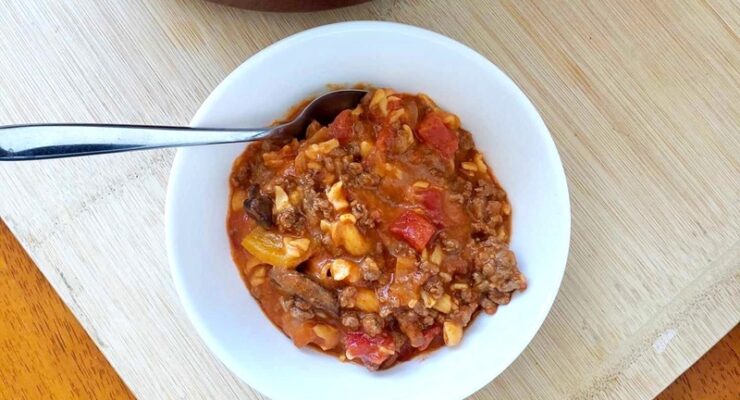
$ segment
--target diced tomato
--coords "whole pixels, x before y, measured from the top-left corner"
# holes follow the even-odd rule
[[[391,337],[383,335],[372,337],[362,332],[349,332],[344,337],[346,352],[346,356],[351,359],[358,358],[367,366],[374,369],[378,368],[385,360],[395,353],[395,343]]]
[[[436,230],[435,226],[425,217],[413,211],[404,211],[392,224],[390,228],[390,232],[402,239],[418,251],[422,251],[428,242],[434,234]]]
[[[423,351],[428,348],[431,343],[441,332],[440,326],[436,325],[427,329],[423,332],[424,342],[422,346],[418,347],[418,351]]]
[[[351,113],[351,110],[344,110],[337,115],[334,120],[329,126],[329,130],[332,136],[338,140],[342,145],[347,144],[351,137],[353,132],[353,121]]]
[[[425,210],[430,219],[438,226],[443,225],[444,216],[443,205],[443,192],[438,188],[431,187],[418,192],[419,200],[420,204]]]
[[[421,141],[438,151],[443,157],[448,159],[455,155],[459,145],[459,139],[456,134],[447,127],[439,115],[433,113],[425,116],[418,126],[417,133]]]

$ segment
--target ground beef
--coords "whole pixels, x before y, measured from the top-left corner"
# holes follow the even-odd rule
[[[487,298],[483,298],[480,302],[480,305],[484,312],[485,312],[490,315],[494,314],[497,310],[498,306],[498,304],[494,302]]]
[[[495,260],[496,270],[490,279],[494,288],[503,292],[510,292],[516,290],[524,290],[526,287],[526,281],[524,277],[518,269],[514,253],[507,248],[499,250],[495,256]]]
[[[450,238],[448,232],[445,230],[441,230],[437,235],[435,240],[438,245],[441,245],[443,252],[447,254],[452,255],[459,253],[460,249],[460,243],[457,239]]]
[[[495,263],[487,262],[485,262],[480,269],[480,270],[485,277],[488,278],[492,277],[494,275],[496,270]]]
[[[459,252],[460,246],[459,242],[457,240],[453,239],[445,239],[443,240],[442,241],[442,248],[445,253],[450,254],[456,254]]]
[[[324,194],[316,191],[312,188],[302,186],[302,197],[303,195],[302,207],[307,220],[310,225],[318,225],[320,220],[327,219],[332,215],[333,209],[330,202],[326,199]]]
[[[471,305],[460,306],[458,310],[449,315],[449,320],[458,322],[462,324],[463,326],[467,326],[476,310],[477,310],[478,306],[477,304]]]
[[[355,307],[356,296],[358,292],[356,288],[352,286],[347,287],[343,288],[339,291],[339,303],[342,308],[351,308]]]
[[[275,217],[275,224],[281,233],[289,233],[295,235],[303,235],[305,231],[306,225],[305,217],[301,214],[293,207],[288,207],[288,208],[279,213]]]
[[[441,279],[437,275],[433,275],[425,282],[423,286],[423,290],[429,294],[432,298],[437,299],[441,297],[444,293],[444,285]]]
[[[404,347],[408,341],[407,337],[401,333],[394,329],[391,335],[394,341],[395,347],[395,348],[400,349]]]
[[[420,347],[425,344],[425,341],[422,329],[422,325],[417,314],[412,311],[399,311],[396,315],[396,319],[398,323],[400,330],[407,336],[412,347]]]
[[[379,175],[372,173],[367,172],[363,172],[357,176],[353,182],[355,186],[367,189],[371,189],[376,188],[379,184],[381,179]]]
[[[477,302],[476,299],[476,294],[471,288],[467,287],[464,288],[457,291],[456,292],[456,296],[460,299],[462,303],[464,303],[468,304]]]
[[[451,192],[447,195],[454,201],[461,204],[465,204],[467,200],[472,198],[473,188],[473,183],[467,180],[460,177],[455,177],[457,178],[453,179],[450,185]]]
[[[370,189],[376,188],[379,184],[381,180],[380,176],[374,173],[366,171],[362,163],[358,162],[349,162],[344,169],[348,176],[348,185],[359,188]]]
[[[389,243],[387,247],[388,251],[392,256],[397,257],[410,257],[415,258],[417,253],[414,249],[409,246],[406,242],[400,241],[395,241],[390,243]]]
[[[466,255],[476,271],[473,275],[476,290],[480,293],[487,294],[490,300],[500,304],[507,304],[513,291],[526,289],[526,280],[517,267],[516,259],[513,252],[506,246],[497,242],[493,237],[481,242],[471,242],[466,248]]]
[[[311,173],[305,173],[297,177],[297,183],[298,187],[305,191],[310,189],[311,190],[316,189],[316,182]]]
[[[511,299],[512,294],[511,292],[505,293],[507,292],[502,292],[496,289],[491,289],[487,294],[487,298],[493,302],[500,305],[505,305],[509,303]]]
[[[469,210],[472,216],[479,222],[490,226],[493,230],[503,222],[503,217],[499,213],[501,207],[501,203],[497,201],[488,199],[483,199],[476,197],[469,204]]]
[[[338,161],[344,161],[344,157],[348,154],[346,150],[340,146],[332,150],[328,155],[330,157]]]
[[[344,311],[341,316],[341,321],[342,325],[352,330],[357,330],[360,326],[360,320],[357,313],[353,311]]]
[[[385,303],[387,304],[381,304],[379,312],[379,315],[384,318],[386,318],[391,317],[394,310],[394,309],[399,305],[395,304]]]
[[[472,227],[475,235],[484,237],[497,236],[499,227],[505,222],[501,213],[503,205],[502,201],[506,197],[505,193],[493,183],[480,179],[472,190],[472,196],[468,197],[467,205],[467,209],[470,215],[473,219]]]
[[[419,320],[424,327],[427,327],[433,325],[437,319],[443,320],[445,315],[439,312],[434,309],[427,309],[420,300],[412,309],[413,313],[417,314]]]
[[[495,236],[497,233],[496,226],[487,222],[483,222],[477,221],[479,222],[473,222],[471,226],[472,226],[474,234],[481,237],[488,237]]]
[[[459,130],[459,149],[464,152],[467,152],[475,148],[474,142],[470,133],[464,130]]]
[[[411,308],[413,312],[420,316],[425,317],[423,316],[428,316],[430,312],[430,309],[427,309],[424,305],[422,301],[419,301]]]
[[[251,172],[249,167],[249,163],[243,163],[235,170],[231,177],[231,182],[232,186],[242,188],[246,188],[250,183],[251,176]]]
[[[382,318],[378,314],[372,313],[366,313],[361,316],[361,322],[362,328],[364,332],[371,336],[375,336],[379,334],[383,331],[384,323]]]
[[[365,231],[368,231],[376,227],[379,216],[377,212],[372,213],[368,211],[365,205],[357,201],[353,201],[351,204],[351,208],[352,214],[356,217],[358,226]]]
[[[347,172],[351,175],[349,176],[355,177],[359,175],[364,172],[364,169],[361,163],[357,162],[350,162],[347,167]]]
[[[468,211],[470,212],[471,216],[478,220],[483,220],[485,217],[485,211],[486,199],[478,196],[470,200],[468,207]]]
[[[439,266],[431,262],[423,260],[419,262],[419,269],[423,272],[430,275],[435,275],[439,273],[440,271]]]
[[[349,154],[354,158],[352,159],[358,159],[361,155],[361,151],[360,146],[357,142],[352,142],[347,146],[347,150]]]
[[[379,266],[374,260],[370,258],[366,258],[360,265],[361,270],[363,278],[368,281],[377,281],[380,277],[382,272]]]
[[[315,317],[315,313],[312,309],[311,304],[304,301],[298,297],[292,297],[288,298],[281,298],[281,304],[284,310],[288,312],[292,317],[302,321],[309,320]]]

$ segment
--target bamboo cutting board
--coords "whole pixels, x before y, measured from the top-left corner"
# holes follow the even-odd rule
[[[528,398],[646,398],[657,394],[740,320],[740,3],[734,0],[698,1],[383,1],[317,14],[263,14],[232,9],[196,0],[51,0],[40,2],[9,0],[0,3],[0,124],[47,121],[185,124],[208,94],[242,60],[285,35],[326,23],[362,19],[393,20],[432,29],[466,43],[496,63],[517,82],[538,107],[558,146],[569,181],[573,213],[572,251],[561,291],[547,320],[529,347],[503,374],[473,397],[479,399]],[[174,151],[166,150],[85,158],[0,165],[0,214],[136,396],[143,398],[262,398],[212,357],[184,315],[170,278],[165,252],[163,212],[168,174]]]

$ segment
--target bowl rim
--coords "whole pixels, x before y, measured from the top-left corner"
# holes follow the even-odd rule
[[[468,397],[492,381],[513,363],[529,345],[549,314],[562,284],[570,248],[572,216],[568,184],[561,158],[550,132],[536,108],[520,88],[510,77],[484,56],[466,45],[444,35],[419,27],[394,22],[380,21],[351,21],[323,25],[298,32],[273,43],[249,57],[223,79],[203,102],[191,120],[189,125],[195,127],[208,126],[203,122],[212,111],[214,105],[237,80],[241,80],[251,64],[256,64],[289,46],[301,41],[348,31],[365,31],[380,30],[393,31],[437,42],[444,45],[454,47],[475,62],[482,63],[496,74],[518,100],[537,127],[545,146],[559,168],[553,172],[558,181],[555,185],[564,191],[562,228],[565,234],[561,246],[562,258],[552,264],[560,269],[558,276],[556,288],[543,302],[539,313],[531,316],[532,323],[536,328],[527,333],[520,350],[511,354],[491,376],[488,380],[456,392],[461,398]],[[242,368],[241,364],[210,332],[188,293],[183,275],[180,273],[176,247],[171,230],[175,213],[173,211],[174,199],[179,189],[185,149],[179,149],[175,155],[168,182],[165,210],[165,227],[166,245],[170,270],[178,296],[188,318],[207,347],[237,377],[253,389],[270,398],[277,398],[276,394],[270,386],[252,378],[249,369]]]

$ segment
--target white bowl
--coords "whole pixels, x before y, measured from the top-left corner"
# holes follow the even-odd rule
[[[551,308],[565,269],[570,233],[570,207],[566,182],[559,156],[549,133],[537,111],[515,84],[488,60],[462,44],[435,33],[410,26],[379,22],[352,22],[324,26],[291,36],[254,55],[225,79],[207,99],[190,124],[201,127],[264,127],[302,99],[326,91],[326,84],[352,84],[362,82],[413,93],[426,92],[444,108],[459,115],[465,128],[472,132],[477,145],[509,195],[513,210],[513,249],[530,286],[492,316],[482,315],[476,319],[457,348],[444,348],[382,372],[371,372],[312,350],[299,349],[269,322],[243,283],[231,258],[225,223],[228,202],[228,178],[233,161],[246,147],[242,144],[179,149],[170,178],[166,210],[168,252],[174,281],[187,313],[208,346],[239,377],[260,392],[274,399],[460,399],[475,392],[501,373],[520,354],[534,336]]]

